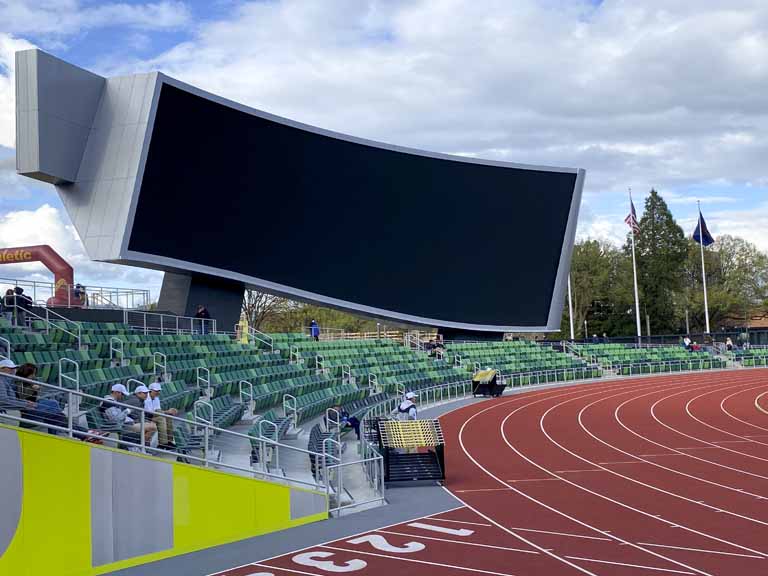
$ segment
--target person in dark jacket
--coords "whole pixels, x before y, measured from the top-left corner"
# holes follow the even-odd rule
[[[201,334],[207,334],[210,322],[211,316],[209,312],[205,306],[199,303],[195,314],[195,318],[200,320],[201,330]]]

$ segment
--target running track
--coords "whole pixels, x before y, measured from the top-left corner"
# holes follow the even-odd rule
[[[768,370],[745,370],[591,383],[525,393],[475,404],[453,411],[442,418],[447,447],[448,489],[459,499],[455,510],[381,529],[219,573],[223,576],[280,576],[348,573],[364,576],[444,575],[448,576],[605,575],[768,575]]]

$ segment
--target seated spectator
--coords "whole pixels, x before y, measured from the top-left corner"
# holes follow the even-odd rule
[[[691,343],[691,339],[686,335],[683,340],[683,344],[685,348],[685,349],[690,351],[692,342]]]
[[[341,429],[351,427],[355,432],[359,441],[360,438],[360,423],[359,419],[353,416],[350,416],[348,412],[344,410],[341,406],[337,405],[332,408],[337,411],[339,415],[339,425]],[[329,429],[327,418],[327,412],[326,415],[326,430]]]
[[[18,399],[35,403],[37,402],[40,388],[40,384],[35,382],[17,381]],[[33,380],[37,372],[37,368],[34,364],[26,363],[19,366],[16,370],[16,376],[29,380]]]
[[[733,351],[734,346],[731,338],[729,337],[727,337],[726,342],[726,350],[729,351]]]
[[[0,363],[0,413],[9,410],[18,410],[22,419],[29,420],[62,428],[67,428],[68,422],[56,401],[52,399],[46,399],[39,401],[22,400],[17,394],[16,384],[10,376],[15,374],[17,367],[15,363],[8,359],[3,359]],[[37,368],[30,364],[26,371],[29,376],[34,377]],[[47,431],[51,434],[57,434],[56,430],[51,428]],[[23,427],[30,427],[29,423],[21,423]]]
[[[695,340],[690,346],[690,350],[696,352],[701,351],[702,348],[701,347]]]
[[[172,450],[176,449],[173,432],[173,421],[160,415],[165,414],[175,416],[179,412],[174,408],[163,410],[161,405],[160,394],[162,390],[162,385],[161,376],[157,374],[157,380],[149,385],[149,395],[144,401],[144,409],[154,415],[153,420],[157,425],[158,433],[158,446],[163,449]]]
[[[111,393],[105,397],[99,407],[108,421],[121,427],[125,430],[133,432],[140,433],[141,429],[141,422],[131,417],[131,408],[116,405],[114,402],[118,402],[122,403],[129,399],[130,394],[124,385],[119,383],[113,385],[111,389]],[[156,424],[150,420],[145,419],[144,428],[145,443],[149,445],[154,434],[157,430]],[[140,394],[147,396],[145,392],[141,391]],[[141,386],[136,389],[143,388],[147,390],[145,386]],[[139,396],[142,404],[144,400]]]

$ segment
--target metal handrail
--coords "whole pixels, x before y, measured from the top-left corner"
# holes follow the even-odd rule
[[[73,382],[77,392],[80,388],[79,377],[79,363],[71,359],[64,357],[59,359],[58,365],[59,369],[58,374],[58,386],[64,388],[63,381]],[[65,373],[64,368],[67,365],[75,367],[75,376],[73,377]]]
[[[217,334],[217,323],[216,319],[205,319],[188,316],[181,316],[141,310],[123,309],[123,323],[132,328],[141,330],[145,335],[151,332],[170,333],[180,334],[187,333],[192,334],[197,333],[196,326],[211,326],[210,334]],[[156,327],[149,324],[148,318],[159,318],[159,325]],[[136,323],[131,321],[134,316],[140,317],[140,322]],[[170,319],[171,326],[165,327],[165,319]],[[188,326],[188,330],[180,326],[180,321]]]
[[[267,345],[270,349],[270,351],[274,351],[274,339],[269,335],[254,328],[249,326],[248,328],[249,336],[254,339],[259,341]]]
[[[111,336],[109,340],[109,344],[110,360],[113,360],[115,355],[118,353],[120,354],[120,358],[121,362],[125,357],[124,352],[124,344],[123,340],[115,336]]]
[[[197,388],[201,390],[206,389],[206,394],[210,397],[214,396],[210,382],[210,369],[206,367],[198,366],[196,369],[196,384]],[[205,374],[201,377],[201,372]],[[206,386],[201,386],[202,383]]]
[[[136,385],[136,387],[141,386],[145,386],[145,383],[137,379],[133,378],[129,378],[126,382],[126,387],[131,394],[132,392],[131,387],[131,383],[137,384]],[[135,387],[134,390],[135,392]]]
[[[45,317],[39,315],[28,308],[16,304],[16,295],[14,295],[14,308],[23,310],[24,314],[37,319],[45,323],[46,329],[46,334],[49,334],[51,328],[67,333],[74,337],[77,342],[77,349],[81,350],[81,341],[82,327],[80,322],[70,320],[58,313],[45,307]],[[53,316],[66,322],[65,326],[58,325],[56,320],[51,320],[49,316]],[[74,324],[77,328],[77,332],[73,332],[66,326]]]
[[[193,409],[193,413],[195,421],[199,421],[208,424],[212,426],[214,422],[214,409],[211,403],[205,400],[200,399],[194,402]],[[201,415],[199,408],[204,407],[208,409],[210,414],[210,418],[208,419]]]
[[[238,384],[240,401],[241,403],[250,407],[250,403],[254,401],[254,389],[253,385],[250,381],[244,380],[240,380]],[[248,398],[248,402],[246,403],[243,398]],[[246,389],[244,392],[244,384]]]
[[[0,358],[4,358],[11,359],[12,347],[10,340],[4,337],[0,337],[0,343],[4,344],[5,345],[6,355],[4,355],[0,354]]]
[[[283,405],[284,417],[292,419],[294,428],[298,427],[298,416],[297,401],[296,397],[290,394],[283,394]],[[289,410],[291,414],[292,412],[292,416],[289,415]]]
[[[161,368],[162,370],[161,374],[165,375],[167,372],[167,358],[166,354],[161,352],[155,351],[153,354],[153,374],[158,374],[158,368]]]

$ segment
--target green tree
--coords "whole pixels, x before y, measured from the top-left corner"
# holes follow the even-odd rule
[[[643,328],[645,328],[645,314],[649,316],[652,334],[665,334],[679,331],[679,316],[675,301],[682,290],[685,276],[685,265],[688,259],[688,242],[682,229],[676,222],[663,198],[656,190],[652,190],[646,200],[643,215],[639,222],[641,231],[636,235],[636,251],[639,287],[641,296],[641,313],[643,317]],[[624,247],[625,253],[629,254],[631,249],[629,237]]]

